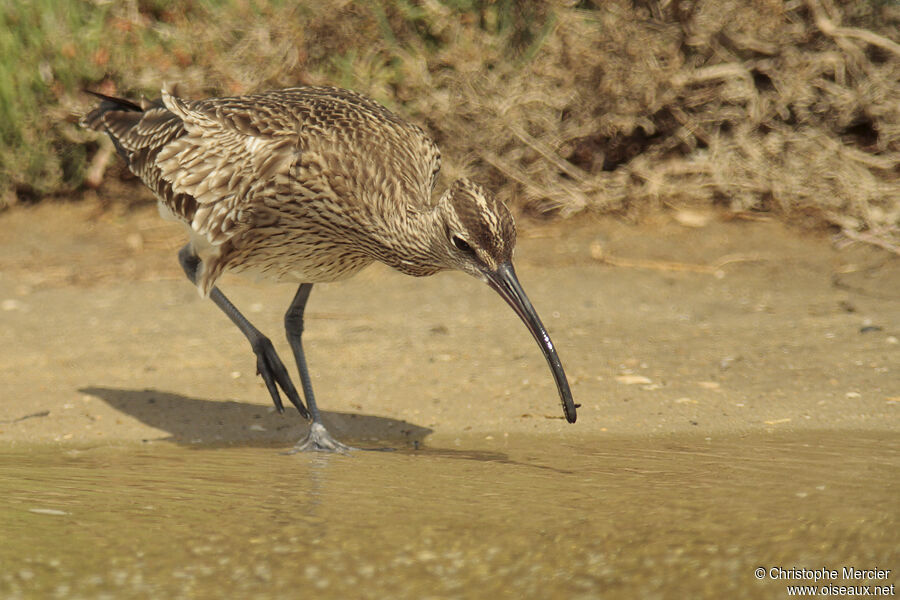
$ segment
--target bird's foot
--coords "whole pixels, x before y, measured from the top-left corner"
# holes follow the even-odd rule
[[[306,406],[302,402],[296,389],[288,374],[287,370],[277,354],[269,338],[261,337],[250,344],[257,357],[257,374],[262,377],[276,407],[281,414],[285,411],[278,388],[280,387],[305,419],[310,417]]]
[[[287,454],[293,454],[301,452],[315,451],[320,452],[331,452],[345,454],[358,449],[346,445],[334,439],[324,426],[324,425],[318,422],[313,422],[310,427],[307,437],[296,444]]]

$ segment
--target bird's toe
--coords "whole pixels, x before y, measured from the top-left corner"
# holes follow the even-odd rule
[[[302,401],[283,363],[268,338],[264,338],[252,347],[257,357],[257,372],[263,379],[275,405],[279,412],[285,412],[279,391],[279,386],[291,402],[298,410],[303,417],[309,418],[309,413]]]
[[[347,454],[352,450],[357,450],[354,447],[348,446],[333,438],[322,423],[314,422],[311,426],[308,435],[294,446],[294,448],[287,453],[292,454],[311,451]]]

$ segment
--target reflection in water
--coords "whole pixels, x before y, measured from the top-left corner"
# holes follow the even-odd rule
[[[338,597],[342,598],[499,597],[784,597],[789,581],[756,580],[753,569],[760,566],[894,569],[888,583],[896,582],[900,443],[890,434],[843,432],[713,439],[509,438],[491,444],[470,438],[457,447],[392,452],[359,452],[350,457],[317,454],[284,456],[269,447],[190,448],[166,443],[74,450],[10,447],[0,459],[0,597],[213,597],[227,590],[231,596]]]

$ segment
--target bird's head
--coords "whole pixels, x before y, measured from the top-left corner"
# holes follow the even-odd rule
[[[512,263],[512,256],[516,238],[516,227],[512,216],[506,205],[481,186],[466,179],[458,179],[441,197],[437,206],[439,228],[443,237],[437,250],[444,267],[463,271],[484,281],[506,301],[523,321],[538,343],[552,371],[559,393],[566,419],[570,422],[576,421],[576,409],[562,365],[552,342],[535,310],[518,281]]]
[[[516,239],[516,227],[512,216],[506,205],[480,185],[467,179],[457,179],[440,199],[438,209],[445,239],[441,243],[443,257],[448,267],[466,272],[480,279],[485,279],[485,272],[496,270],[500,265],[511,261]]]

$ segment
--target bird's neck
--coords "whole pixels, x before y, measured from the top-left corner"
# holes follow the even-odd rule
[[[447,268],[443,266],[437,241],[443,235],[438,212],[435,208],[429,207],[422,209],[407,206],[401,214],[395,214],[393,218],[383,219],[379,228],[378,243],[374,253],[376,259],[408,275],[417,276],[431,275]]]

